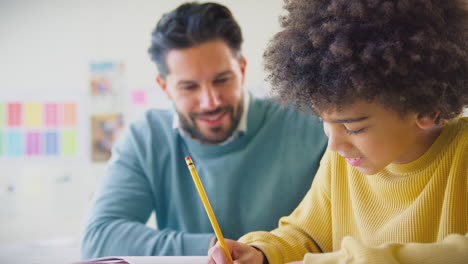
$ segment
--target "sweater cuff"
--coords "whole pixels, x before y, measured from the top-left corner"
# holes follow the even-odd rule
[[[306,264],[329,264],[340,263],[340,261],[343,261],[346,257],[342,251],[334,251],[336,252],[322,253],[308,253],[304,256],[303,263]]]
[[[281,251],[276,248],[277,247],[269,243],[257,242],[259,241],[252,243],[248,243],[248,245],[254,247],[262,252],[267,259],[269,264],[282,264],[284,263],[283,258]]]
[[[208,233],[197,234],[193,233],[187,233],[183,235],[183,250],[182,254],[186,256],[206,256],[208,252],[209,248],[210,241],[214,234]]]

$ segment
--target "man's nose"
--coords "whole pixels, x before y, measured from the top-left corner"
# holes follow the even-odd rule
[[[201,110],[213,110],[217,108],[221,105],[221,99],[219,94],[214,88],[210,87],[206,87],[206,88],[202,90],[200,97],[200,106]]]

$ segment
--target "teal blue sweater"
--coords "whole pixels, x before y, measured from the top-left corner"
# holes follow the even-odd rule
[[[133,123],[121,138],[113,151],[107,172],[97,193],[82,238],[82,255],[84,259],[104,256],[129,255],[206,255],[213,230],[195,187],[185,161],[185,156],[191,156],[193,160],[223,234],[226,238],[235,239],[248,232],[256,230],[270,230],[276,227],[280,216],[289,215],[309,189],[327,143],[320,123],[316,117],[263,100],[251,97],[246,133],[223,146],[205,145],[193,139],[181,136],[172,126],[173,112],[168,110],[151,110],[146,113],[143,120]],[[144,225],[153,211],[156,215],[157,231]]]

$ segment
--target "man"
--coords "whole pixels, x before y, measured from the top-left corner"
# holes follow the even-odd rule
[[[188,3],[163,16],[152,34],[152,43],[149,51],[158,68],[157,82],[174,105],[173,111],[149,110],[143,119],[131,125],[114,149],[106,176],[96,197],[82,240],[82,257],[87,258],[114,255],[205,255],[215,237],[210,223],[193,183],[184,158],[188,155],[192,157],[224,236],[234,240],[247,232],[260,229],[269,230],[275,226],[279,217],[289,214],[305,194],[310,185],[326,145],[326,138],[317,119],[293,109],[280,106],[271,102],[252,97],[243,87],[246,65],[246,61],[241,52],[242,37],[240,28],[227,8],[217,4]],[[144,225],[154,210],[157,219],[156,230]]]

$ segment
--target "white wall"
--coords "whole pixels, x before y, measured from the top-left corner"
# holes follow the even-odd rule
[[[3,89],[13,89],[28,92],[60,91],[64,89],[83,89],[87,87],[88,64],[90,60],[109,59],[122,59],[127,63],[127,78],[131,86],[154,86],[155,67],[149,59],[147,53],[150,41],[150,34],[161,14],[170,10],[184,1],[139,0],[131,1],[95,0],[76,1],[68,0],[61,1],[43,0],[36,1],[14,0],[2,0],[0,11],[0,27],[1,37],[0,46],[2,82]],[[247,84],[255,86],[263,85],[264,75],[261,65],[261,56],[267,41],[278,28],[278,15],[281,9],[281,0],[260,0],[256,1],[238,0],[219,1],[229,6],[242,27],[245,39],[243,47],[244,53],[248,60]]]
[[[147,55],[151,32],[160,16],[183,2],[172,0],[82,0],[78,1],[68,0],[59,1],[45,0],[0,0],[0,96],[21,100],[32,96],[45,97],[49,95],[61,95],[83,98],[80,113],[83,136],[81,142],[84,150],[78,158],[63,159],[35,158],[0,160],[0,202],[2,206],[0,213],[0,259],[9,259],[8,263],[23,263],[50,255],[49,263],[62,263],[78,259],[77,241],[85,214],[96,185],[105,170],[105,165],[90,162],[88,145],[89,135],[89,108],[94,107],[87,104],[89,73],[89,63],[104,60],[119,60],[126,63],[127,89],[150,89],[155,95],[150,103],[151,107],[168,107],[168,102],[154,82],[156,68]],[[258,94],[266,92],[265,76],[262,65],[262,54],[268,40],[278,29],[278,18],[282,5],[282,0],[228,0],[219,2],[230,8],[242,27],[245,40],[243,50],[248,62],[246,85]],[[67,253],[56,258],[59,251]],[[13,254],[18,254],[18,259],[13,260]]]

